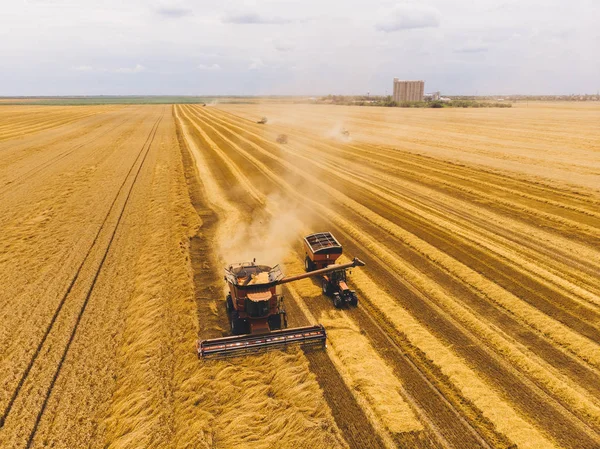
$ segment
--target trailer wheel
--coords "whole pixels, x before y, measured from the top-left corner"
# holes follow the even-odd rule
[[[340,297],[339,293],[334,293],[333,300],[334,307],[338,308],[338,309],[343,307],[343,302],[341,296]]]
[[[315,267],[315,265],[313,261],[307,256],[305,259],[305,271],[310,272],[310,271],[314,271]]]

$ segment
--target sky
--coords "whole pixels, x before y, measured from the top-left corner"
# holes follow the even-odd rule
[[[600,0],[405,0],[379,1],[359,0],[248,1],[160,0],[0,0],[0,96],[71,95],[260,95],[391,94],[393,78],[425,80],[425,91],[453,95],[563,94],[596,93],[600,88]]]

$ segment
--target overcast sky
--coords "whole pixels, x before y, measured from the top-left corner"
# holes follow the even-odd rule
[[[426,92],[439,90],[446,94],[551,94],[596,93],[600,87],[600,0],[457,0],[389,1],[347,0],[257,1],[65,0],[0,0],[0,95],[177,94],[181,95],[350,94],[391,94],[392,78],[424,79]]]

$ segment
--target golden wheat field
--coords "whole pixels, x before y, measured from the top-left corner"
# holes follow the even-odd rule
[[[503,109],[399,109],[257,102],[253,104],[86,106],[0,106],[0,448],[530,448],[599,448],[600,440],[600,104],[534,103]],[[353,269],[348,281],[359,297],[358,308],[335,309],[317,280],[306,279],[283,287],[291,327],[319,323],[327,328],[327,350],[286,349],[227,359],[198,360],[195,345],[199,339],[229,335],[222,267],[254,258],[267,265],[281,264],[288,275],[304,272],[302,235],[330,230],[344,246],[343,262],[358,255],[367,266]],[[287,144],[276,142],[285,133]],[[266,115],[268,124],[255,123]]]

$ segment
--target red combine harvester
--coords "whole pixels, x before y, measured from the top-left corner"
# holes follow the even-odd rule
[[[272,267],[264,265],[258,265],[254,262],[234,264],[225,269],[225,280],[230,288],[226,300],[226,304],[232,336],[199,341],[197,348],[199,357],[236,355],[271,347],[281,347],[293,344],[326,346],[326,331],[322,325],[309,326],[287,329],[287,320],[280,285],[313,276],[324,275],[333,271],[358,265],[365,265],[356,258],[354,261],[344,265],[324,268],[319,270],[294,276],[285,277],[279,266]]]
[[[332,297],[333,303],[336,308],[341,308],[346,304],[353,306],[358,306],[358,299],[354,290],[349,289],[346,280],[346,269],[349,268],[348,264],[342,265],[334,265],[336,260],[341,256],[343,249],[341,245],[330,232],[323,232],[309,235],[304,238],[304,245],[306,253],[305,262],[305,268],[307,272],[312,272],[313,275],[321,271],[326,267],[334,269],[323,274],[322,285],[322,290],[324,295]],[[355,258],[352,266],[364,266],[365,263]]]

